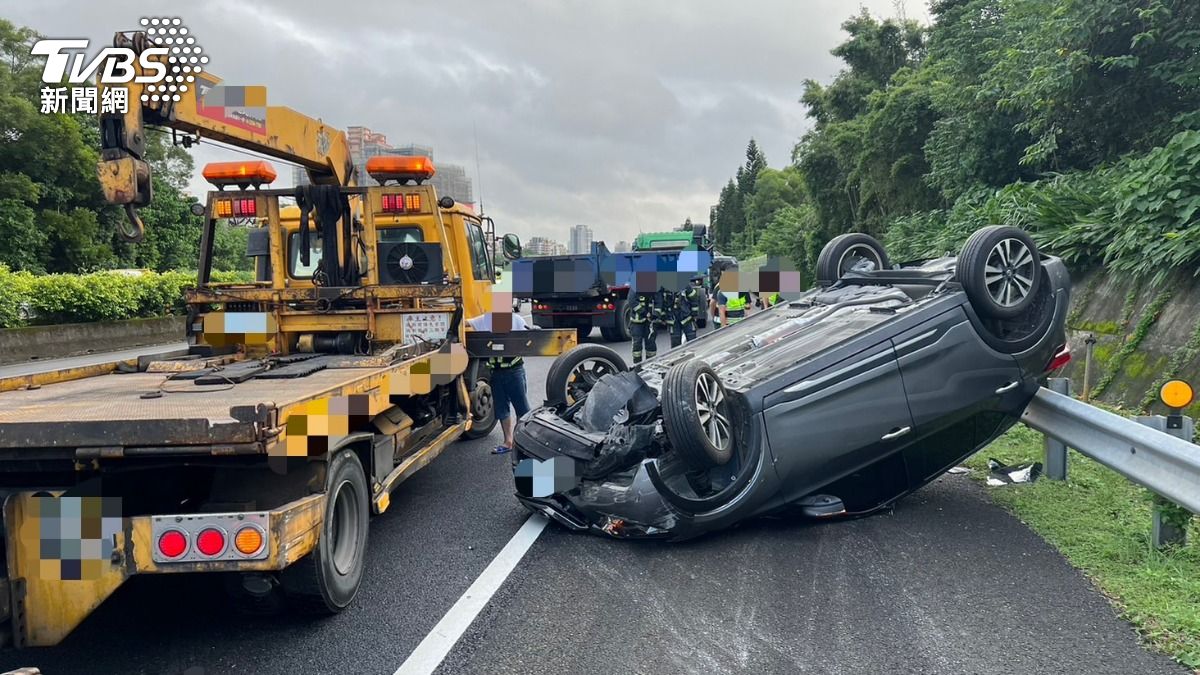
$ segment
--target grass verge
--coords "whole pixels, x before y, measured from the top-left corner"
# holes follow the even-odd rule
[[[1150,546],[1151,506],[1147,492],[1111,470],[1071,450],[1066,483],[1042,479],[1033,484],[988,488],[994,498],[1059,550],[1075,566],[1086,573],[1150,645],[1174,657],[1179,662],[1200,672],[1200,518],[1192,518],[1188,546],[1160,552]],[[1020,424],[967,462],[976,478],[986,477],[989,456],[1010,465],[1043,459],[1042,435]]]

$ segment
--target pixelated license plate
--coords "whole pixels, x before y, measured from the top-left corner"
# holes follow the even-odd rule
[[[544,498],[559,493],[568,492],[578,486],[580,481],[575,460],[564,457],[553,457],[544,461],[533,458],[522,459],[514,469],[514,476],[518,493],[523,496],[535,498]]]
[[[446,337],[450,327],[450,314],[445,312],[436,312],[432,313],[412,313],[403,315],[402,324],[403,342],[408,343],[414,343],[421,340],[432,341],[437,341]]]

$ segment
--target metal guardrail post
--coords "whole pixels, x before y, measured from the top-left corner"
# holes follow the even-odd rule
[[[1044,441],[1044,459],[1045,477],[1052,480],[1067,480],[1067,445],[1047,434]],[[1071,381],[1067,378],[1048,378],[1047,387],[1054,392],[1069,396],[1071,392]]]
[[[1190,442],[1194,436],[1194,421],[1191,417],[1183,416],[1175,416],[1171,418],[1159,415],[1139,416],[1135,418],[1136,422]],[[1152,543],[1157,548],[1162,548],[1169,545],[1186,545],[1187,527],[1181,528],[1166,520],[1160,507],[1155,505],[1152,512]]]

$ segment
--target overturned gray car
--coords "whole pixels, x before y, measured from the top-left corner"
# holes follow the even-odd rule
[[[517,422],[513,460],[516,496],[524,505],[571,529],[624,538],[649,537],[685,539],[762,514],[793,514],[813,518],[845,518],[877,512],[945,472],[1014,425],[1048,373],[1070,360],[1064,327],[1071,281],[1061,260],[1039,253],[1031,237],[1015,227],[993,226],[974,233],[959,255],[894,266],[879,243],[865,234],[842,235],[827,244],[818,261],[817,288],[630,369],[616,353],[601,345],[582,345],[556,359],[547,379],[547,404]]]

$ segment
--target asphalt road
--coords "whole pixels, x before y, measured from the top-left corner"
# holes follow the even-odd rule
[[[763,520],[683,544],[620,542],[573,534],[550,524],[440,666],[439,673],[1096,673],[1183,674],[1184,669],[1139,647],[1134,633],[1086,579],[1026,527],[991,502],[982,488],[964,476],[947,476],[901,502],[893,513],[850,522],[818,524]],[[213,575],[133,578],[58,647],[0,653],[0,670],[34,664],[47,673],[393,673],[529,517],[513,498],[508,459],[487,453],[499,437],[492,437],[457,444],[395,491],[389,512],[372,520],[365,581],[353,607],[331,619],[243,616],[231,610]],[[550,359],[529,359],[530,397],[537,403]]]

